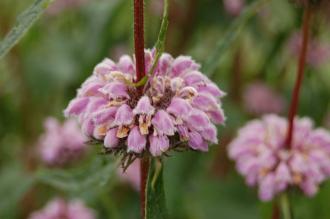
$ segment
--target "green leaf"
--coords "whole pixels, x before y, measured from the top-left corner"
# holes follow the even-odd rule
[[[224,37],[219,40],[214,50],[214,51],[209,57],[203,65],[203,72],[210,77],[211,77],[218,66],[220,64],[221,58],[227,50],[233,43],[238,36],[241,31],[246,24],[258,11],[258,10],[261,6],[261,5],[270,0],[255,0],[250,6],[246,8],[242,14],[237,18],[229,28],[225,34]]]
[[[49,4],[52,0],[36,0],[32,5],[20,14],[17,18],[16,24],[14,26],[11,30],[1,42],[0,45],[0,59],[2,59],[10,50],[10,49],[14,47],[25,34],[34,23],[47,8]]]
[[[287,193],[285,192],[281,194],[279,200],[280,198],[280,204],[282,212],[283,218],[284,219],[293,219],[293,213],[291,207],[289,198]]]
[[[17,207],[18,203],[26,193],[35,183],[35,178],[24,173],[22,166],[18,165],[13,164],[13,165],[1,171],[0,178],[1,179],[0,184],[0,218],[12,218],[12,214],[17,213]]]
[[[152,67],[149,72],[148,75],[149,76],[153,75],[155,68],[156,68],[160,57],[164,51],[165,47],[166,35],[169,23],[168,16],[168,11],[169,7],[168,0],[164,0],[164,4],[163,15],[160,30],[157,41],[155,45],[156,50],[156,54]]]
[[[48,169],[46,170],[42,170],[37,173],[37,179],[43,183],[47,184],[56,188],[64,191],[77,193],[82,192],[86,190],[94,189],[100,187],[105,186],[113,175],[118,166],[117,162],[109,161],[104,165],[100,159],[96,159],[93,164],[78,170],[66,170],[56,169],[52,170]]]
[[[145,219],[164,219],[168,218],[165,196],[163,181],[163,167],[162,162],[156,159],[152,159],[150,165],[147,183],[146,190],[146,208]]]

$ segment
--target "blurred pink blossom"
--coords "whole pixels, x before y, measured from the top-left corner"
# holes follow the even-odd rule
[[[41,158],[47,165],[56,166],[60,166],[68,164],[80,158],[83,154],[87,148],[84,142],[88,139],[82,134],[76,121],[71,119],[66,121],[62,125],[54,118],[47,118],[45,122],[45,133],[40,137],[39,142],[39,150]]]
[[[66,202],[65,200],[58,198],[57,198],[51,201],[42,209],[38,211],[34,212],[30,215],[29,219],[96,219],[95,212],[92,210],[86,207],[82,202],[78,200],[69,202]]]
[[[286,137],[288,124],[286,119],[280,117],[275,115],[266,115],[261,119],[252,121],[248,123],[242,128],[239,131],[237,138],[233,140],[229,147],[229,154],[230,158],[236,161],[236,165],[238,172],[244,176],[248,185],[253,186],[258,186],[260,200],[269,201],[277,194],[292,186],[300,188],[307,196],[312,196],[316,194],[321,183],[330,177],[330,133],[326,130],[321,128],[313,129],[313,122],[308,118],[296,118],[294,126],[293,141],[292,148],[288,149],[284,144]]]
[[[245,5],[245,0],[223,0],[224,7],[227,12],[231,15],[234,16],[238,16],[240,14],[243,9]]]
[[[116,64],[111,59],[106,59],[95,67],[93,74],[84,82],[77,93],[77,97],[72,100],[64,112],[66,116],[77,117],[82,127],[83,132],[92,139],[97,139],[103,143],[107,152],[119,151],[134,154],[140,154],[146,152],[153,156],[157,157],[170,150],[180,143],[185,142],[188,148],[199,151],[208,151],[208,143],[218,143],[216,124],[224,124],[225,118],[221,103],[221,99],[225,94],[217,85],[200,72],[200,65],[187,56],[180,56],[174,59],[170,54],[163,53],[160,58],[154,74],[149,80],[147,88],[142,96],[133,84],[136,76],[134,59],[127,55],[123,55]],[[146,73],[151,69],[155,56],[155,50],[145,50]]]
[[[316,40],[311,39],[309,43],[308,51],[307,56],[307,63],[312,66],[314,67],[318,67],[326,63],[327,63],[330,58],[330,44],[322,43]],[[302,37],[300,33],[294,33],[290,39],[289,38],[288,46],[290,50],[291,54],[298,58],[301,49],[302,41]]]
[[[253,82],[246,87],[243,94],[243,100],[245,109],[250,113],[254,114],[255,115],[259,115],[271,113],[276,113],[276,114],[280,113],[284,110],[285,104],[284,99],[272,89],[265,84],[261,82]]]
[[[137,159],[127,168],[128,169],[124,172],[122,168],[118,169],[118,175],[120,180],[129,184],[137,191],[141,190],[140,189],[140,161],[141,160]]]
[[[86,2],[88,0],[57,0],[52,3],[51,4],[47,10],[47,14],[52,15],[56,15],[63,11],[67,9],[76,8],[80,6]]]

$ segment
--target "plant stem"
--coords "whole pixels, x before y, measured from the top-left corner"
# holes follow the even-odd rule
[[[290,204],[289,198],[287,193],[282,193],[284,194],[281,194],[280,198],[281,212],[282,210],[283,219],[293,219],[293,214]]]
[[[272,217],[272,219],[280,219],[280,211],[277,201],[278,201],[277,199],[273,201]]]
[[[297,74],[296,82],[294,87],[292,99],[288,116],[289,124],[286,141],[286,146],[291,149],[293,135],[294,123],[294,119],[297,112],[300,92],[304,74],[305,69],[306,59],[308,49],[309,33],[310,28],[309,28],[312,15],[312,12],[310,7],[308,3],[305,9],[302,29],[303,33],[303,40],[298,63]]]
[[[148,176],[150,161],[148,157],[144,157],[140,159],[140,203],[141,213],[142,219],[146,218],[145,217],[146,201],[146,187]]]
[[[135,48],[136,68],[136,82],[140,81],[145,75],[145,67],[144,46],[144,1],[142,0],[134,0],[134,42]]]

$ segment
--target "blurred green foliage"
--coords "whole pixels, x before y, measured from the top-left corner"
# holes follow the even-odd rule
[[[25,218],[32,211],[41,207],[53,196],[80,197],[97,210],[100,219],[109,218],[137,219],[140,214],[138,193],[117,181],[112,160],[97,154],[101,148],[94,147],[90,156],[73,167],[66,170],[48,170],[38,163],[35,148],[45,117],[52,115],[64,120],[62,111],[81,83],[91,74],[93,67],[105,57],[110,57],[116,60],[121,54],[133,52],[132,33],[132,0],[93,0],[75,8],[68,8],[55,15],[46,12],[4,59],[0,61],[0,218],[12,219]],[[172,157],[165,159],[164,172],[164,182],[170,219],[215,219],[219,218],[236,219],[270,218],[272,203],[261,203],[257,198],[256,191],[246,186],[242,178],[236,174],[232,164],[226,156],[226,145],[240,126],[253,117],[243,108],[241,99],[244,88],[251,81],[260,80],[277,90],[289,102],[295,76],[296,60],[288,51],[287,42],[291,35],[300,29],[301,11],[286,0],[272,0],[264,5],[258,13],[248,22],[235,38],[228,48],[212,59],[211,65],[215,67],[212,77],[217,84],[228,93],[223,105],[228,118],[225,127],[219,127],[220,145],[211,147],[210,152],[205,154],[190,152],[172,154]],[[205,63],[214,52],[216,44],[221,41],[238,18],[231,16],[224,10],[221,0],[170,0],[169,30],[167,36],[166,51],[174,55],[188,54],[201,63]],[[300,104],[299,115],[313,117],[317,126],[322,126],[326,115],[330,110],[330,66],[328,62],[316,68],[309,66],[304,80]],[[298,192],[293,192],[293,204],[297,219],[330,219],[330,214],[327,208],[330,202],[330,182],[321,187],[317,196],[313,198],[302,197]],[[35,1],[0,0],[0,39],[4,37],[15,23],[16,16]],[[157,39],[161,18],[161,13],[154,4],[159,0],[146,0],[146,46],[152,47]],[[314,37],[330,44],[329,23],[317,16],[313,33]],[[238,52],[240,67],[240,81],[236,81],[234,75]],[[251,0],[246,4],[253,4]]]

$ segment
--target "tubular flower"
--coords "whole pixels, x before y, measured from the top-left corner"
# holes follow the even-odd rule
[[[47,118],[45,122],[45,133],[40,137],[39,142],[39,151],[41,159],[48,165],[53,166],[60,166],[68,164],[78,159],[83,155],[87,148],[85,144],[86,139],[84,135],[82,134],[76,121],[71,119],[64,122],[63,126],[54,118]]]
[[[137,159],[125,170],[123,168],[119,168],[117,171],[117,174],[119,178],[119,180],[130,185],[134,190],[139,191],[140,189],[140,161],[141,160]]]
[[[325,64],[326,64],[330,57],[330,45],[323,42],[321,42],[315,39],[311,39],[309,43],[307,57],[307,63],[313,67],[317,68]],[[292,55],[298,56],[301,50],[302,40],[302,34],[298,33],[294,33],[291,37],[288,42],[288,47]]]
[[[278,94],[265,84],[260,82],[255,82],[250,84],[246,87],[246,88],[243,95],[243,100],[245,109],[250,113],[255,115],[259,115],[272,113],[276,113],[276,114],[280,113],[284,110],[285,104],[284,99]]]
[[[224,7],[227,12],[231,15],[234,16],[238,16],[240,14],[243,9],[245,5],[245,0],[223,0]]]
[[[66,202],[65,200],[58,198],[56,198],[49,202],[46,206],[46,207],[38,211],[34,212],[30,215],[29,219],[64,219],[62,218],[69,219],[96,219],[96,217],[94,211],[88,208],[80,201],[76,200],[77,201]]]
[[[93,74],[84,82],[77,93],[77,97],[72,100],[64,112],[66,116],[76,116],[82,126],[83,132],[91,139],[102,141],[107,152],[114,152],[119,151],[130,154],[139,155],[145,152],[157,157],[185,142],[194,150],[207,151],[209,142],[217,143],[217,131],[214,124],[223,124],[225,119],[220,100],[225,94],[218,87],[199,71],[200,66],[189,57],[183,56],[174,59],[168,54],[162,54],[153,74],[147,81],[142,96],[134,84],[136,78],[135,63],[132,58],[126,55],[122,56],[117,63],[107,58],[95,67]],[[155,51],[145,50],[146,72],[149,72],[153,64],[155,55]]]
[[[77,8],[79,7],[87,1],[88,0],[58,0],[53,2],[47,10],[47,14],[52,15],[57,15],[61,12],[67,9],[72,8]]]
[[[276,194],[285,190],[289,187],[298,187],[308,196],[312,196],[317,193],[319,184],[326,180],[330,175],[330,133],[324,129],[313,129],[313,124],[311,120],[307,118],[295,119],[292,147],[289,149],[284,145],[288,123],[286,119],[273,115],[266,115],[260,120],[253,120],[239,130],[238,136],[229,146],[229,154],[230,158],[236,161],[238,172],[244,176],[248,185],[253,186],[258,186],[260,199],[266,201],[271,200]]]

